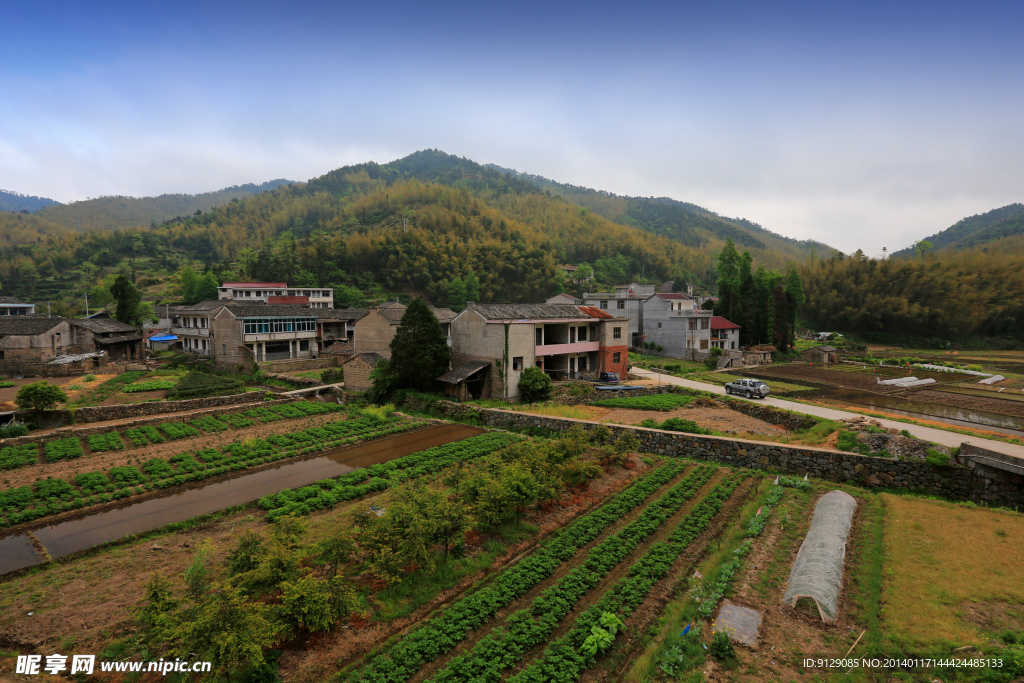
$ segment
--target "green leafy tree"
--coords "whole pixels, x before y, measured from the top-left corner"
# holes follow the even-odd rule
[[[133,283],[125,275],[118,275],[110,289],[112,295],[116,303],[115,317],[118,321],[135,325],[141,325],[139,307],[141,300],[141,295]]]
[[[195,297],[196,288],[199,279],[195,272],[190,265],[185,265],[178,274],[179,283],[182,291],[182,296],[185,302],[189,304],[197,303],[200,300]]]
[[[366,302],[365,294],[357,287],[344,284],[334,286],[334,298],[336,307],[343,308],[356,308],[365,306]]]
[[[202,301],[217,300],[219,283],[217,278],[212,271],[206,271],[197,281],[193,289],[192,303],[197,303]]]
[[[184,579],[191,597],[196,600],[208,592],[210,585],[208,565],[209,559],[214,550],[212,542],[208,539],[199,548],[190,565],[184,573]]]
[[[546,400],[550,397],[552,390],[553,383],[550,377],[538,367],[528,367],[523,372],[520,377],[518,384],[521,400],[526,403],[531,403]]]
[[[448,371],[450,367],[451,355],[447,340],[440,323],[424,300],[416,297],[409,305],[390,345],[391,355],[389,371],[394,378],[395,388],[429,392],[437,387],[436,378]]]
[[[918,255],[921,260],[923,260],[926,252],[932,249],[933,245],[930,241],[926,240],[921,240],[913,244],[913,249]]]
[[[450,284],[448,292],[448,305],[454,310],[459,311],[465,308],[468,301],[466,287],[462,279],[457,276]]]
[[[467,301],[478,302],[481,300],[481,283],[475,274],[472,269],[470,269],[463,280],[465,287],[466,297]]]
[[[309,576],[282,584],[282,606],[284,617],[294,625],[312,632],[329,630],[335,623],[349,614],[356,604],[354,591],[343,583],[339,576],[328,580],[322,580]]]
[[[20,386],[15,399],[16,405],[22,410],[44,411],[52,409],[68,400],[68,395],[60,388],[45,381]]]
[[[797,271],[794,267],[790,271],[787,277],[784,291],[787,301],[787,312],[788,314],[786,322],[789,328],[788,339],[791,347],[796,334],[796,322],[799,311],[806,301],[806,296],[803,287],[801,279]]]

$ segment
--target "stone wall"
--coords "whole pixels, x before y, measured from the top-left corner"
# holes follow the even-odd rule
[[[231,395],[171,401],[154,401],[141,403],[86,407],[75,410],[56,410],[46,411],[43,416],[43,422],[59,421],[63,423],[87,423],[188,411],[211,407],[235,405],[261,401],[267,392],[262,390]],[[32,419],[36,417],[30,413],[17,413],[16,418],[20,420]]]
[[[715,461],[731,466],[801,475],[850,484],[920,491],[953,499],[968,500],[1019,509],[1024,508],[1024,491],[990,484],[987,477],[975,473],[979,471],[955,464],[945,467],[933,467],[923,461],[890,459],[815,448],[682,433],[605,423],[616,439],[623,431],[631,431],[640,441],[640,451],[663,455]],[[578,424],[588,430],[603,424],[598,422],[549,417],[498,409],[481,409],[439,400],[433,407],[451,418],[469,412],[476,413],[487,427],[535,427],[565,432]]]

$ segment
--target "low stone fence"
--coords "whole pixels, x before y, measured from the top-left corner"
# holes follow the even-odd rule
[[[898,460],[816,448],[676,432],[565,418],[550,417],[499,409],[484,409],[438,400],[433,407],[450,418],[474,412],[488,427],[541,428],[557,431],[567,431],[577,425],[589,430],[602,425],[609,427],[615,439],[624,431],[630,431],[639,439],[641,452],[719,462],[731,466],[809,476],[821,479],[857,485],[916,490],[953,499],[969,500],[1019,509],[1024,508],[1024,488],[976,474],[978,467],[972,469],[956,464],[944,467],[935,467],[918,460]]]
[[[67,409],[44,411],[42,422],[57,421],[63,423],[87,423],[188,411],[211,407],[235,405],[260,401],[267,392],[260,390],[239,394],[172,401],[154,401],[139,403],[84,407],[72,411]],[[15,417],[20,420],[34,420],[35,414],[18,412]]]
[[[302,377],[279,373],[268,373],[268,377],[279,379],[301,386],[307,387],[318,386],[322,384],[322,382],[319,378],[307,377]]]

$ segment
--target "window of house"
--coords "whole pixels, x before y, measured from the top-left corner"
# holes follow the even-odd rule
[[[222,344],[222,356],[226,356],[226,344]]]
[[[662,323],[660,322],[659,321],[658,326],[659,329],[662,328]]]
[[[731,346],[730,347],[731,349],[735,349],[735,341],[731,342]]]
[[[580,357],[578,360],[578,370],[583,371],[587,369],[587,357]]]
[[[708,349],[708,343],[709,343],[707,339],[703,339],[701,340],[700,341],[700,347],[703,351]]]
[[[512,369],[515,371],[519,371],[523,369],[523,357],[513,357],[512,362]]]
[[[706,319],[701,319],[701,329],[704,330],[709,329],[709,320],[705,318]]]
[[[613,330],[613,339],[621,339],[621,327],[614,327]]]
[[[621,362],[621,352],[614,352],[613,355],[612,360],[613,364],[617,364]]]
[[[624,300],[620,300],[618,301],[617,302],[617,309],[622,310],[626,308],[626,303]]]
[[[600,303],[600,308],[603,309],[607,309],[608,307],[608,301],[606,300],[601,300]]]
[[[579,328],[578,333],[578,341],[582,342],[587,340],[587,328],[588,327],[584,326]]]
[[[299,340],[299,352],[309,352],[309,340]]]
[[[697,330],[697,320],[696,318],[692,318],[688,321],[689,325],[689,330]]]

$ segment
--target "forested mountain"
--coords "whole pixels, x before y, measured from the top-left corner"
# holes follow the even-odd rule
[[[739,218],[727,218],[696,205],[668,198],[618,196],[608,192],[559,183],[544,177],[491,165],[490,168],[513,176],[591,210],[610,220],[671,238],[696,249],[718,252],[729,238],[740,248],[750,252],[757,262],[768,267],[784,267],[788,262],[803,260],[813,253],[828,256],[836,250],[824,244],[808,240],[800,241],[774,233],[753,222]]]
[[[110,196],[65,204],[54,204],[47,206],[38,212],[40,218],[52,224],[76,231],[109,230],[148,226],[178,217],[191,215],[198,211],[206,211],[235,199],[239,199],[275,189],[292,181],[278,179],[259,184],[238,185],[211,192],[193,195],[187,194],[166,194],[154,197],[142,197]]]
[[[8,215],[11,228],[42,229],[45,234],[33,242],[0,248],[0,275],[5,293],[36,299],[74,299],[112,270],[133,271],[148,292],[174,297],[174,288],[159,290],[184,263],[195,260],[213,269],[219,277],[247,277],[359,288],[363,291],[417,292],[443,304],[452,280],[474,272],[480,281],[483,300],[533,301],[557,292],[562,285],[561,263],[591,262],[611,282],[643,273],[655,281],[687,278],[689,273],[711,272],[714,253],[611,221],[522,180],[438,151],[423,151],[387,165],[371,163],[342,168],[315,179],[227,203],[199,215],[185,215],[153,228],[75,233],[37,217]]]
[[[25,195],[15,192],[0,189],[0,211],[7,212],[19,212],[23,211],[34,212],[46,206],[53,205],[59,203],[54,200],[48,198]]]
[[[902,338],[956,340],[971,336],[1007,336],[1024,341],[1024,279],[1019,275],[1024,269],[1024,252],[969,250],[940,252],[917,259],[870,259],[860,252],[848,257],[837,256],[801,266],[801,272],[807,298],[802,314],[821,329],[858,333],[877,340],[896,341]]]
[[[1024,234],[1024,204],[1015,203],[981,214],[967,217],[948,228],[924,239],[936,250],[946,250],[993,247],[991,243]],[[894,257],[909,257],[914,255],[914,247],[908,247],[894,253]],[[1017,241],[999,243],[999,248],[1024,246]]]

